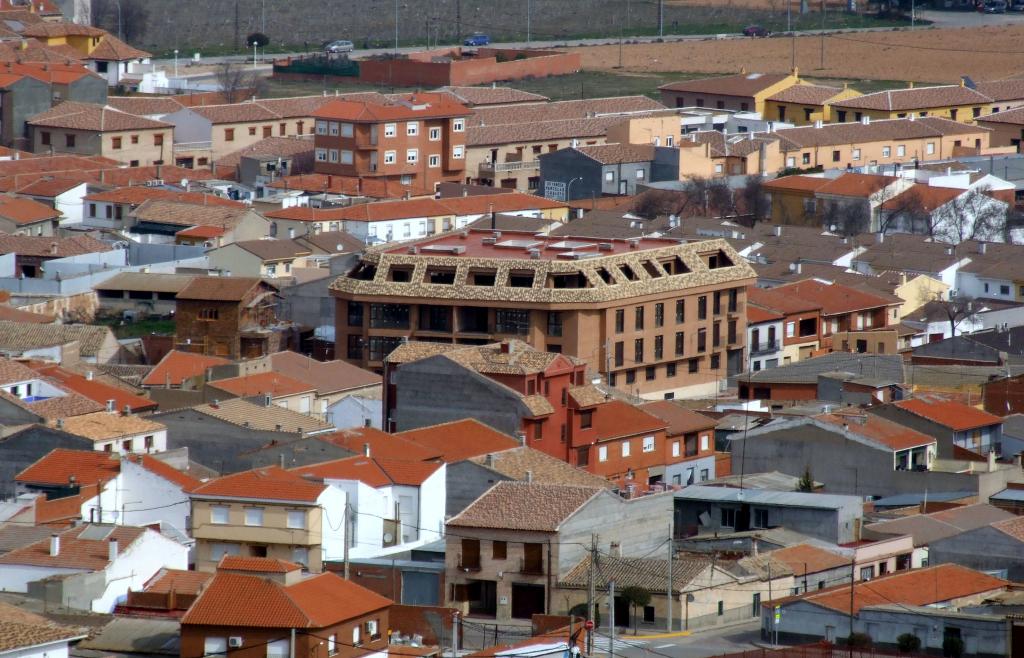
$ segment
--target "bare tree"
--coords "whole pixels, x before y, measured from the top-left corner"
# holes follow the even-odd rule
[[[712,179],[696,176],[687,179],[683,189],[685,199],[679,213],[691,216],[699,214],[706,216],[735,214],[735,205],[732,191],[724,179]]]
[[[845,236],[852,236],[867,232],[870,228],[871,222],[871,210],[870,203],[865,199],[844,199],[846,200],[827,201],[823,214],[824,225],[829,227],[835,233]]]
[[[222,62],[216,72],[216,81],[227,103],[236,103],[251,95],[257,95],[264,82],[257,72],[242,65],[229,62]]]
[[[1008,204],[990,196],[988,188],[981,187],[968,190],[942,206],[932,213],[934,217],[931,235],[936,239],[956,244],[969,240],[998,241],[1005,235],[1008,221]]]
[[[932,213],[927,209],[919,192],[915,188],[909,191],[886,200],[880,205],[878,233],[899,232],[926,235],[932,238],[934,229]],[[887,207],[881,210],[883,204]]]
[[[941,291],[924,292],[921,301],[930,304],[934,307],[940,309],[943,315],[949,323],[951,336],[957,336],[957,327],[965,321],[975,316],[977,312],[975,301],[973,297],[960,294],[948,296]]]
[[[651,220],[659,216],[677,213],[676,212],[680,204],[680,195],[671,191],[653,189],[644,192],[635,199],[630,211],[638,216]]]
[[[738,191],[744,212],[752,216],[754,223],[767,218],[771,211],[770,200],[763,187],[764,179],[761,175],[753,174],[746,177],[743,187]]]

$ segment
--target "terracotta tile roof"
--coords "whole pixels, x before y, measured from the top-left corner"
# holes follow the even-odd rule
[[[814,416],[814,420],[831,425],[841,427],[846,426],[849,432],[866,438],[891,450],[898,451],[936,443],[935,438],[871,413],[846,413],[824,414]]]
[[[854,615],[864,607],[892,603],[915,606],[925,606],[1005,588],[1009,582],[956,564],[943,564],[924,568],[898,572],[867,581],[858,582],[854,586],[852,607]],[[846,614],[850,612],[851,600],[849,584],[787,599],[782,601],[802,600]],[[769,604],[779,604],[778,600]]]
[[[86,201],[115,203],[119,204],[140,205],[149,199],[162,199],[198,205],[212,205],[239,208],[245,208],[245,204],[212,194],[199,192],[182,192],[156,187],[150,187],[142,185],[132,185],[88,194],[82,198]]]
[[[25,185],[18,187],[15,191],[19,194],[36,197],[41,197],[52,198],[71,190],[84,184],[84,182],[77,177],[41,177]]]
[[[748,324],[755,324],[780,320],[784,318],[783,314],[771,310],[749,302],[746,307],[746,315]]]
[[[264,394],[268,394],[274,397],[282,397],[316,391],[315,387],[304,381],[274,371],[218,380],[211,382],[207,382],[207,386],[243,398]]]
[[[166,430],[166,426],[137,415],[124,415],[102,411],[93,413],[83,414],[63,419],[63,428],[66,432],[87,438],[94,441],[106,441],[123,437]]]
[[[197,595],[213,577],[213,573],[172,569],[162,569],[145,584],[143,591],[153,593],[168,593],[173,591],[179,594],[186,594]]]
[[[333,429],[333,425],[322,421],[314,417],[284,408],[274,404],[266,405],[256,404],[237,398],[210,404],[205,404],[192,407],[195,411],[232,424],[256,430],[295,433],[319,432]]]
[[[515,439],[499,432],[473,419],[465,419],[396,433],[395,436],[417,443],[431,450],[441,451],[443,462],[454,463],[491,452],[497,452],[519,446],[519,442]]]
[[[979,82],[974,83],[975,90],[995,101],[1020,100],[1024,100],[1024,79],[1008,79],[1006,80],[998,80]]]
[[[809,126],[779,129],[775,133],[781,140],[780,147],[784,151],[797,150],[817,146],[842,145],[935,137],[946,135],[978,134],[985,133],[987,129],[937,117],[922,117],[910,119],[873,120],[868,123],[855,122],[826,124],[821,127]]]
[[[647,433],[653,433],[666,428],[668,423],[657,416],[646,412],[642,408],[614,399],[606,402],[598,409],[593,418],[593,427],[597,442],[605,441]]]
[[[261,279],[253,277],[196,277],[177,293],[177,299],[216,301],[234,301],[241,302],[255,288],[261,284]]]
[[[50,555],[50,539],[44,539],[25,548],[14,550],[0,557],[0,564],[40,566],[39,567],[81,569],[89,571],[98,571],[106,569],[110,563],[108,542],[115,539],[119,546],[119,554],[126,552],[148,530],[144,528],[127,526],[104,526],[88,524],[61,532],[59,553],[55,556]],[[98,539],[92,539],[93,536],[103,536]]]
[[[536,124],[548,121],[571,119],[581,119],[606,115],[618,115],[617,120],[622,122],[622,115],[645,112],[662,111],[667,109],[663,104],[645,96],[613,97],[503,106],[481,107],[475,108],[467,123],[471,126],[486,126],[520,124]]]
[[[460,513],[446,523],[451,527],[469,527],[544,532],[556,532],[563,523],[586,503],[601,493],[602,489],[554,484],[503,481],[496,484]]]
[[[762,91],[785,80],[791,76],[784,74],[740,73],[735,75],[689,80],[671,83],[660,86],[659,90],[678,92],[699,93],[744,97],[750,97]]]
[[[302,569],[300,565],[285,560],[270,558],[247,557],[232,555],[224,555],[216,567],[219,570],[266,573],[286,573]]]
[[[469,116],[471,110],[459,102],[451,94],[418,92],[404,97],[383,102],[369,101],[342,100],[338,99],[329,101],[314,112],[313,116],[317,118],[334,119],[357,122],[380,122],[392,120],[424,119],[428,118]]]
[[[6,304],[0,304],[0,321],[7,321],[21,323],[50,324],[56,320],[54,316],[36,313],[12,307]]]
[[[532,482],[597,488],[611,488],[614,484],[602,477],[573,466],[562,460],[535,449],[523,446],[474,457],[470,460],[516,480],[525,481],[529,478]]]
[[[0,218],[8,220],[15,224],[23,225],[52,220],[60,217],[60,212],[46,205],[35,201],[5,194],[0,194]]]
[[[993,100],[980,92],[962,85],[948,85],[946,86],[920,87],[882,91],[834,102],[834,107],[888,111],[892,112],[966,105],[987,105]]]
[[[13,652],[51,643],[65,642],[86,637],[89,635],[80,629],[50,624],[44,617],[43,623],[28,623],[8,619],[0,612],[0,653]]]
[[[865,527],[873,531],[893,536],[906,535],[912,536],[916,547],[925,546],[940,539],[953,536],[1003,520],[1016,518],[1012,513],[985,503],[977,503],[928,514],[916,514],[896,519],[869,524]]]
[[[43,496],[35,498],[34,520],[35,524],[74,524],[82,520],[82,506],[99,496],[100,484],[81,485],[77,494],[60,498],[48,500]]]
[[[772,551],[770,556],[783,563],[798,577],[804,574],[811,574],[843,567],[849,567],[850,561],[847,557],[810,544],[797,544]]]
[[[34,126],[59,128],[98,132],[114,132],[134,130],[169,129],[174,127],[170,124],[126,113],[105,105],[72,101],[65,101],[51,109],[32,116],[28,119],[27,123]]]
[[[0,234],[0,253],[15,253],[19,255],[61,258],[92,253],[98,253],[110,251],[112,247],[87,235],[82,235],[66,238],[43,236],[12,235]]]
[[[897,407],[917,416],[919,416],[955,431],[962,431],[999,424],[1003,421],[1000,417],[956,401],[946,400],[925,401],[919,397],[892,403]]]
[[[24,76],[52,84],[69,84],[88,76],[99,77],[79,64],[67,61],[81,56],[76,52],[57,55],[52,48],[42,47],[38,43],[33,49],[31,39],[29,52],[11,48],[7,54],[0,51],[0,60],[10,60],[0,64],[0,86],[6,86]],[[32,56],[33,50],[37,58],[36,61],[28,61]],[[14,57],[20,57],[22,61],[13,61]]]
[[[366,246],[365,242],[350,233],[343,231],[322,231],[317,233],[304,235],[296,238],[297,242],[310,246],[314,254],[326,254],[357,253],[362,251]]]
[[[574,357],[538,350],[526,343],[517,339],[510,339],[504,342],[477,346],[464,347],[458,346],[444,354],[447,358],[477,372],[492,375],[526,375],[544,372],[553,367],[561,369],[575,367],[581,363]],[[397,359],[402,359],[402,355],[398,355]],[[389,362],[401,362],[393,361],[389,357]]]
[[[247,628],[325,628],[381,610],[391,605],[391,601],[350,581],[331,573],[315,575],[288,586],[261,577],[231,573],[217,573],[182,619],[183,626],[209,626]],[[259,601],[259,606],[253,606],[252,601]]]
[[[40,364],[32,366],[41,375],[57,382],[61,387],[82,395],[99,404],[105,404],[109,400],[114,400],[115,409],[123,411],[126,406],[134,412],[156,409],[158,405],[152,399],[133,394],[121,388],[86,378],[55,365],[49,364]]]
[[[588,385],[572,387],[568,389],[568,395],[572,400],[576,406],[582,409],[599,405],[604,403],[608,400],[606,394],[594,385],[588,384]]]
[[[1024,125],[1024,106],[979,117],[977,121],[984,123],[996,123],[1018,125]]]
[[[931,212],[966,193],[964,189],[948,188],[917,184],[891,198],[884,201],[880,206],[882,210],[898,211],[910,207],[919,207],[927,212]]]
[[[602,555],[599,559],[594,574],[595,587],[602,591],[607,588],[609,582],[613,580],[618,588],[637,587],[650,592],[663,592],[666,586],[667,560],[662,558],[617,557]],[[712,562],[710,558],[685,554],[684,558],[672,560],[673,591],[682,592],[699,576],[706,573]],[[568,574],[559,580],[559,585],[577,588],[587,588],[590,582],[591,560],[589,554],[571,568]]]
[[[821,304],[814,301],[779,292],[776,288],[770,289],[749,286],[747,290],[748,301],[785,315],[817,310],[821,310]]]
[[[866,198],[876,193],[899,180],[897,177],[872,174],[851,173],[845,173],[838,177],[829,181],[815,191],[819,194]]]
[[[371,427],[354,427],[327,434],[317,435],[318,440],[329,442],[344,448],[358,455],[364,453],[365,446],[369,444],[371,456],[389,459],[400,459],[422,461],[440,459],[442,455],[440,450],[433,449],[403,438],[397,435],[392,435]]]
[[[1020,542],[1024,542],[1024,516],[1016,516],[1012,518],[992,523],[992,527]]]
[[[307,256],[311,254],[310,249],[298,244],[293,240],[279,239],[261,239],[257,240],[236,241],[232,244],[260,258],[264,261],[291,260],[300,256]]]
[[[243,157],[285,157],[294,156],[306,153],[312,155],[314,148],[312,136],[292,137],[285,137],[277,136],[263,139],[256,143],[230,153],[218,159],[216,163],[218,167],[235,167],[239,165]]]
[[[147,59],[151,57],[151,53],[137,49],[109,34],[106,34],[89,54],[87,58],[91,60],[112,61],[126,61]]]
[[[300,190],[310,194],[341,194],[368,197],[378,199],[392,199],[403,198],[406,194],[417,195],[428,194],[428,190],[407,185],[403,185],[398,181],[311,173],[288,176],[276,180],[268,184],[270,188],[289,190]],[[298,219],[302,219],[301,213]]]
[[[772,134],[756,134],[752,132],[730,136],[715,130],[703,130],[690,133],[683,138],[678,145],[680,149],[697,148],[707,145],[712,157],[743,157],[759,152],[763,145],[778,141],[778,137]]]
[[[299,118],[310,117],[326,104],[341,100],[373,100],[384,97],[374,92],[359,92],[328,97],[322,95],[285,98],[249,100],[237,103],[206,104],[193,102],[187,97],[180,96],[176,98],[194,112],[216,124],[231,123],[243,123],[273,120],[284,118]]]
[[[22,32],[22,36],[35,37],[85,36],[92,37],[101,37],[107,35],[106,31],[92,26],[62,21],[63,22],[41,22],[26,26]]]
[[[766,181],[763,185],[764,189],[771,191],[778,190],[786,190],[815,191],[819,189],[830,182],[830,179],[822,177],[802,175],[795,175],[777,178],[770,181]]]
[[[120,464],[117,455],[99,451],[83,451],[58,448],[51,451],[29,466],[15,476],[15,481],[40,485],[51,485],[66,486],[73,476],[75,482],[84,485],[108,481],[116,477],[120,471]]]
[[[292,501],[306,503],[315,503],[326,488],[323,484],[314,483],[294,472],[272,466],[227,475],[204,482],[189,491],[194,498],[235,498],[254,500]]]
[[[820,308],[823,316],[836,315],[901,304],[901,300],[893,296],[884,296],[881,292],[874,294],[837,283],[829,284],[813,279],[784,284],[771,289],[777,294],[807,301]]]
[[[474,86],[445,86],[434,91],[447,93],[455,97],[457,101],[468,107],[534,102],[546,102],[551,100],[544,96],[510,87]]]
[[[153,198],[145,201],[132,212],[137,221],[184,226],[209,225],[225,228],[234,228],[241,220],[243,216],[251,211],[248,207],[218,204],[189,203],[178,200]]]
[[[592,146],[580,146],[575,148],[576,151],[601,164],[616,164],[646,162],[653,160],[655,155],[655,146],[647,144],[605,144]]]
[[[273,353],[270,357],[274,371],[306,382],[315,388],[320,395],[377,385],[382,381],[380,375],[360,368],[341,360],[322,362],[291,351]]]
[[[373,456],[366,457],[362,455],[295,468],[293,471],[305,477],[320,480],[357,480],[375,488],[397,485],[412,486],[420,486],[441,467],[441,463],[424,461],[411,461]]]
[[[162,96],[108,96],[107,104],[116,109],[130,114],[142,116],[149,115],[165,115],[184,108],[184,105],[173,97]]]
[[[518,193],[500,194],[435,199],[429,198],[386,201],[353,205],[341,208],[317,209],[306,207],[295,207],[266,213],[266,217],[271,218],[324,222],[329,221],[363,221],[368,222],[421,217],[463,216],[477,214],[512,212],[527,210],[564,208],[566,204],[528,194]]]
[[[161,360],[144,378],[142,382],[143,386],[179,386],[187,379],[203,375],[207,369],[213,366],[229,364],[230,360],[220,357],[203,355],[194,353],[172,350],[165,355]]]
[[[37,374],[36,370],[21,362],[5,358],[0,358],[0,385],[4,385],[37,378]]]
[[[176,237],[214,238],[223,236],[226,232],[223,228],[212,226],[194,226],[174,232]]]
[[[549,120],[541,120],[531,123],[512,123],[473,125],[467,126],[466,141],[468,147],[479,146],[531,142],[559,139],[604,137],[610,127],[621,123],[626,119],[622,114],[612,116],[590,117]]]
[[[666,431],[669,436],[675,436],[702,430],[713,430],[718,421],[686,408],[672,401],[662,400],[639,405],[640,409],[659,418],[668,424]]]
[[[134,455],[127,455],[126,459],[141,466],[145,469],[167,481],[177,485],[184,491],[199,485],[201,480],[171,466],[155,456],[138,454]]]
[[[843,88],[819,85],[805,84],[795,84],[765,99],[771,101],[809,105],[822,105],[843,91]]]
[[[4,391],[0,391],[0,397],[7,401],[32,413],[45,420],[55,420],[96,412],[102,410],[104,406],[74,392],[67,391],[62,395],[35,401],[23,400]]]
[[[122,272],[94,286],[95,290],[134,291],[145,291],[152,292],[177,293],[195,277],[194,275],[180,274],[167,274],[143,272]]]

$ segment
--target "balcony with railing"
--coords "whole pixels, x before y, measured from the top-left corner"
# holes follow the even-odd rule
[[[479,554],[475,555],[467,555],[460,553],[458,556],[458,568],[464,572],[475,571],[481,571],[481,566],[480,558]]]
[[[497,163],[484,162],[479,165],[479,176],[488,176],[503,172],[530,170],[539,170],[540,166],[539,160],[515,160]]]
[[[780,347],[779,340],[769,340],[756,343],[750,343],[750,352],[752,356],[754,356],[773,353],[778,351]]]
[[[207,151],[212,150],[212,141],[197,141],[195,142],[177,142],[173,144],[172,151],[176,153],[199,151]]]

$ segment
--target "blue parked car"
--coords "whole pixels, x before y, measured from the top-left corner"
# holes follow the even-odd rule
[[[487,34],[479,33],[475,33],[467,37],[463,42],[465,46],[485,46],[490,44],[490,38]]]

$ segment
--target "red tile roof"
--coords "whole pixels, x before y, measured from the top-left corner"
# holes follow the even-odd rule
[[[183,229],[175,233],[175,237],[184,237],[211,238],[223,236],[226,232],[224,228],[213,226],[203,226],[199,225]]]
[[[71,524],[82,519],[82,506],[97,496],[99,489],[99,484],[81,486],[78,494],[61,498],[49,500],[42,496],[35,499],[34,521],[37,525],[46,524]]]
[[[0,195],[0,218],[6,219],[18,225],[25,225],[59,218],[62,214],[52,207],[29,198]]]
[[[449,464],[492,452],[496,452],[520,446],[519,441],[473,419],[464,419],[427,427],[399,432],[395,436],[412,441],[432,450],[442,451],[441,459]]]
[[[62,387],[75,392],[100,404],[106,404],[108,400],[114,400],[116,409],[120,411],[127,407],[134,413],[154,410],[158,407],[157,403],[148,398],[136,395],[122,389],[67,371],[56,365],[44,363],[29,363],[31,367],[44,376],[59,382]]]
[[[270,188],[289,190],[299,190],[313,194],[329,193],[362,196],[377,199],[397,199],[409,194],[416,196],[432,194],[432,190],[402,184],[397,180],[374,179],[351,176],[340,176],[311,173],[282,177],[268,184]]]
[[[160,188],[141,185],[133,185],[89,194],[83,198],[87,201],[105,202],[121,204],[140,205],[149,199],[163,199],[199,205],[212,205],[238,207],[245,207],[243,203],[224,198],[214,194],[198,192],[182,192]]]
[[[167,481],[179,486],[184,491],[188,491],[201,484],[201,480],[179,470],[174,468],[165,462],[151,455],[129,455],[127,459],[141,466],[145,469]]]
[[[206,572],[189,571],[173,569],[163,569],[145,584],[143,591],[155,593],[167,593],[173,591],[179,594],[188,594],[197,595],[204,587],[214,574]]]
[[[659,431],[667,428],[668,422],[636,406],[617,400],[612,399],[598,407],[592,419],[594,435],[593,439],[588,438],[585,442],[598,441],[605,441]]]
[[[16,475],[15,480],[19,482],[41,485],[68,485],[73,478],[77,484],[86,485],[109,481],[117,477],[120,472],[119,456],[100,451],[74,450],[58,448],[48,453]]]
[[[451,95],[442,93],[427,93],[419,92],[385,103],[370,101],[333,100],[325,104],[312,114],[315,118],[332,119],[359,122],[375,122],[442,117],[451,117],[468,116],[473,112],[468,108],[455,100]]]
[[[807,301],[820,307],[823,315],[833,315],[878,308],[901,303],[895,298],[886,298],[837,283],[827,284],[815,279],[804,280],[779,286],[772,289],[777,294]]]
[[[848,426],[850,432],[859,435],[863,436],[892,450],[898,451],[935,443],[935,438],[876,415],[877,414],[863,413],[849,413],[822,414],[814,417],[818,421],[837,426]]]
[[[224,358],[174,350],[167,353],[155,367],[146,376],[142,382],[143,386],[180,386],[184,380],[203,375],[208,367],[229,364],[229,360]]]
[[[940,400],[927,401],[920,398],[914,398],[893,403],[896,407],[956,431],[963,431],[996,424],[1001,424],[1002,420],[1000,417],[956,401]]]
[[[238,397],[249,397],[262,394],[268,394],[274,397],[287,396],[316,391],[315,387],[307,383],[277,372],[266,372],[208,382],[206,386],[230,393]]]
[[[639,405],[640,409],[659,418],[668,424],[666,431],[670,435],[674,436],[702,430],[713,430],[718,421],[668,400],[660,400]]]
[[[379,488],[394,485],[419,486],[442,466],[438,462],[409,461],[376,457],[356,456],[292,469],[297,473],[322,480],[357,480],[375,488]]]
[[[778,288],[767,289],[749,285],[747,292],[748,302],[755,303],[760,306],[786,315],[812,311],[821,311],[821,304],[813,301],[792,295],[779,292]]]
[[[386,608],[390,605],[391,601],[352,582],[343,579],[332,573],[317,575],[288,586],[262,577],[218,572],[182,619],[182,626],[209,626],[251,628],[324,628]]]
[[[269,558],[248,557],[231,555],[224,555],[218,565],[218,570],[242,571],[266,573],[285,573],[301,569],[300,565],[284,560]]]
[[[224,476],[205,482],[192,489],[190,493],[199,498],[210,497],[218,498],[222,497],[258,500],[291,501],[311,503],[315,502],[325,489],[325,485],[313,483],[293,472],[275,466],[245,471]]]
[[[845,173],[837,178],[833,179],[817,189],[817,193],[841,196],[866,198],[879,191],[898,180],[896,177],[873,174]]]
[[[844,556],[838,554],[810,544],[799,544],[775,550],[771,552],[772,559],[782,562],[789,567],[798,580],[802,574],[812,574],[823,571],[850,566],[850,560]]]
[[[359,454],[364,453],[364,445],[369,444],[371,456],[389,459],[399,459],[421,461],[441,458],[442,454],[441,450],[409,440],[398,435],[391,435],[374,428],[364,428],[360,427],[341,430],[330,434],[323,434],[316,436],[319,440],[329,442]]]
[[[893,604],[925,606],[1004,588],[1010,584],[1006,581],[956,564],[943,564],[937,566],[898,572],[871,580],[855,583],[852,606],[854,615],[866,606]],[[850,612],[851,602],[849,586],[845,585],[798,597],[788,600],[804,600],[846,614]]]
[[[746,315],[748,324],[755,324],[765,322],[780,320],[784,318],[782,314],[749,302],[746,307]]]
[[[99,571],[107,568],[110,563],[108,545],[110,540],[117,540],[119,545],[119,553],[123,553],[148,530],[144,528],[127,526],[102,526],[84,525],[60,532],[60,545],[58,555],[50,556],[50,539],[44,539],[27,547],[11,551],[0,557],[0,564],[26,565],[56,568],[82,569],[92,571]],[[98,540],[79,537],[94,528],[107,528],[110,532]]]
[[[911,204],[919,204],[924,211],[931,212],[958,197],[966,193],[966,190],[917,184],[891,198],[884,201],[880,207],[884,210],[891,210],[896,211],[907,208]]]

